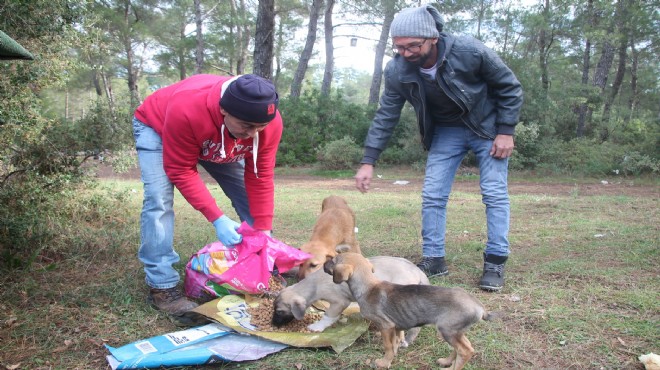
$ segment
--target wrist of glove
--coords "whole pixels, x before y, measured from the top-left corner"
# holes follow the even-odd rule
[[[236,231],[240,226],[240,224],[234,221],[225,215],[223,215],[212,223],[216,230],[216,234],[218,238],[218,240],[228,247],[231,247],[241,242],[243,237]]]

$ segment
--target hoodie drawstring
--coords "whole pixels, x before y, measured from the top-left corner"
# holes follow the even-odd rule
[[[223,124],[222,124],[221,129],[221,142],[220,155],[222,159],[225,159],[226,157],[225,147],[224,143],[225,143],[224,133],[225,129],[225,125]]]
[[[253,146],[252,150],[253,154],[253,159],[254,173],[256,178],[259,178],[258,174],[257,165],[257,161],[259,142],[259,132],[255,132],[257,133],[253,139]]]

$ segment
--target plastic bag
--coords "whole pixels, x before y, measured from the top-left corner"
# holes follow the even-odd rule
[[[159,369],[166,367],[196,365],[205,365],[230,361],[250,361],[262,358],[269,354],[277,352],[289,346],[288,345],[261,338],[256,336],[241,334],[219,323],[212,323],[206,325],[170,333],[141,340],[116,348],[104,344],[111,354],[105,357],[113,370],[122,369]]]
[[[273,238],[260,231],[254,229],[244,222],[238,229],[238,233],[242,234],[242,241],[233,248],[228,248],[218,241],[207,245],[191,257],[186,266],[184,284],[186,295],[198,299],[219,297],[230,294],[260,294],[268,291],[270,278],[275,270],[280,273],[284,273],[312,256]]]

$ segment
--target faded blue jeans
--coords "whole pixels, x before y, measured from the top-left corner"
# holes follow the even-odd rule
[[[510,206],[507,183],[508,167],[508,159],[495,159],[489,153],[494,141],[480,137],[467,127],[436,127],[427,160],[426,172],[422,194],[422,236],[423,240],[422,253],[424,257],[445,257],[445,244],[447,204],[456,172],[462,160],[469,150],[473,151],[479,164],[482,201],[486,205],[487,239],[484,253],[507,257],[510,251],[508,237],[510,214]]]
[[[138,256],[144,267],[146,284],[152,288],[163,289],[175,287],[180,279],[179,273],[172,266],[181,260],[173,247],[174,225],[175,217],[173,208],[174,188],[163,168],[163,151],[161,138],[153,129],[134,118],[133,123],[133,129],[144,192],[143,206],[140,219],[141,239]],[[244,182],[244,162],[221,164],[200,161],[200,165],[215,179],[231,202],[234,208],[242,221],[246,221],[251,225],[253,220],[250,214]]]

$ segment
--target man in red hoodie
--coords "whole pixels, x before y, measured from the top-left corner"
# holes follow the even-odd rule
[[[278,97],[272,82],[255,75],[244,75],[233,77],[210,75],[196,75],[152,93],[137,109],[132,123],[144,190],[143,208],[141,214],[141,242],[138,256],[144,265],[146,283],[150,288],[148,300],[152,306],[168,314],[178,325],[194,325],[194,315],[188,312],[198,305],[187,299],[177,286],[181,276],[172,266],[180,260],[173,248],[174,214],[173,209],[174,187],[178,189],[189,204],[202,213],[215,229],[219,241],[228,246],[238,244],[242,238],[235,230],[241,225],[231,219],[220,209],[197,171],[198,163],[214,178],[230,201],[241,220],[270,235],[274,210],[274,165],[283,127],[281,117],[277,109]]]

